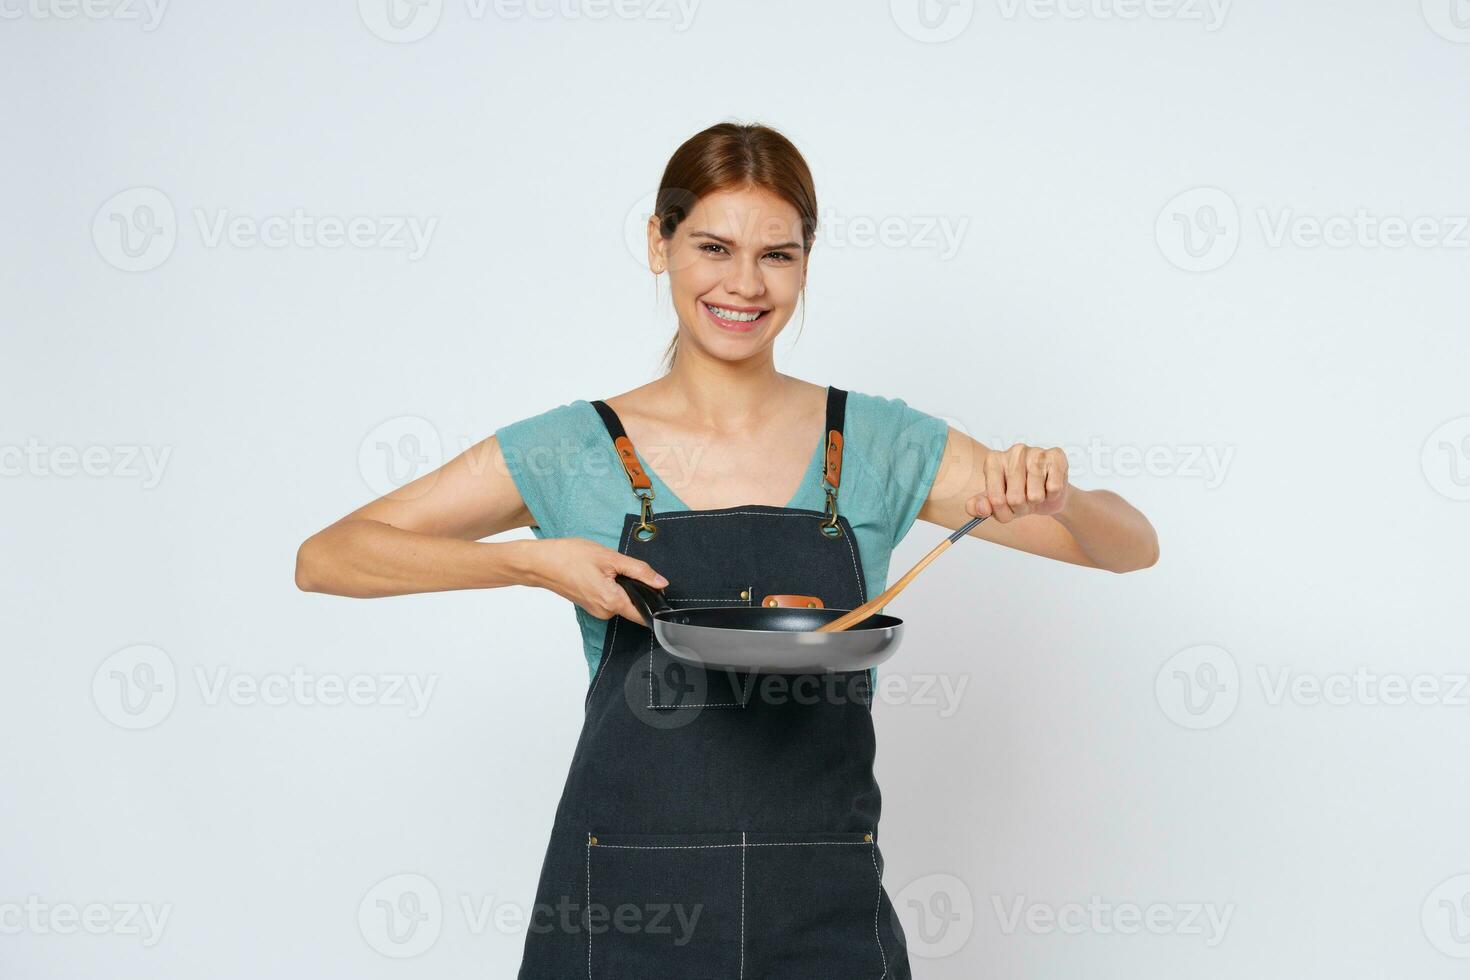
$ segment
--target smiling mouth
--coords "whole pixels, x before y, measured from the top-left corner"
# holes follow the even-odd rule
[[[724,328],[739,331],[748,331],[770,313],[770,309],[724,307],[700,301],[709,316],[715,323]]]

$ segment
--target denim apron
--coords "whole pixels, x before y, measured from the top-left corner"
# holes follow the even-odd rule
[[[881,795],[873,775],[875,739],[871,715],[871,675],[866,671],[787,675],[702,669],[671,657],[645,626],[614,616],[585,699],[585,718],[547,846],[518,976],[522,980],[859,980],[907,980],[911,977],[902,932],[882,883],[883,858],[877,843]],[[616,414],[603,402],[595,400],[636,498],[621,530],[619,551],[647,562],[670,581],[663,593],[673,607],[806,604],[852,609],[867,599],[857,541],[837,507],[846,391],[828,388],[823,511],[759,505],[655,514],[651,486]]]

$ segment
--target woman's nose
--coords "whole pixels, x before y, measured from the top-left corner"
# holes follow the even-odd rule
[[[764,291],[763,279],[758,264],[753,261],[740,261],[732,264],[733,268],[724,285],[726,290],[736,295],[747,296],[760,296]]]

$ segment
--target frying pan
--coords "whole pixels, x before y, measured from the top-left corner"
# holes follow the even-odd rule
[[[892,599],[933,559],[986,518],[978,516],[947,537],[887,591],[854,610],[793,607],[701,607],[674,609],[666,600],[662,591],[621,573],[615,577],[649,624],[658,643],[673,656],[697,667],[780,674],[798,674],[864,670],[884,662],[895,652],[903,635],[902,619],[872,612]],[[858,620],[828,632],[820,630],[853,612]]]

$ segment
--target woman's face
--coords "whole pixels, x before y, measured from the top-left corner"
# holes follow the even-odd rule
[[[714,192],[700,199],[666,242],[659,235],[657,217],[649,220],[649,262],[654,272],[668,271],[674,306],[680,322],[680,347],[690,343],[722,360],[740,360],[769,347],[792,316],[806,277],[807,254],[802,244],[800,215],[791,204],[763,189],[747,189]]]

